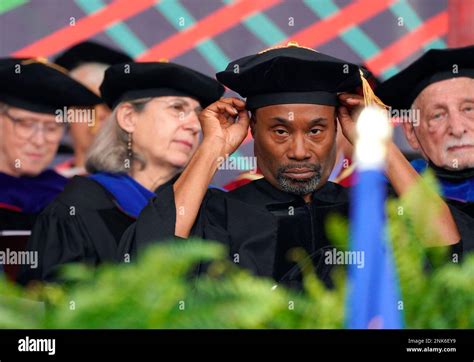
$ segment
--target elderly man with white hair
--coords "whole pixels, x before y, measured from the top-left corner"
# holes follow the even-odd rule
[[[377,89],[377,95],[400,114],[409,114],[409,116],[401,120],[404,133],[411,147],[421,153],[423,159],[414,160],[412,164],[419,173],[428,168],[432,169],[440,183],[443,195],[449,203],[470,217],[465,218],[466,225],[474,225],[474,45],[469,47],[438,50],[430,50],[405,69],[380,85]]]

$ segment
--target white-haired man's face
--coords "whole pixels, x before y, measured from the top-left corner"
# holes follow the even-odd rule
[[[417,127],[407,123],[403,124],[405,134],[411,146],[422,153],[424,157],[430,160],[437,166],[451,170],[460,170],[474,167],[474,78],[460,77],[441,81],[431,84],[422,91],[414,101],[412,108],[420,110],[420,117],[421,121]]]
[[[111,110],[104,104],[99,104],[94,109],[95,113],[93,123],[94,127],[90,127],[90,123],[80,122],[72,122],[70,125],[70,133],[74,144],[76,160],[76,166],[82,166],[83,159],[79,160],[77,158],[84,156],[93,142],[98,131],[103,125],[108,116],[111,114]],[[101,95],[99,89],[104,77],[104,74],[108,66],[100,63],[85,63],[73,69],[69,75],[74,79],[82,84],[97,95]]]

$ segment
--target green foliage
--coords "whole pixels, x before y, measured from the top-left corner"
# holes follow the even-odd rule
[[[339,288],[335,291],[326,291],[320,281],[312,275],[307,278],[308,294],[297,294],[279,286],[274,289],[274,282],[268,279],[254,277],[227,260],[226,251],[221,244],[205,241],[192,240],[158,244],[148,249],[137,263],[125,265],[104,265],[94,271],[82,265],[69,265],[64,270],[64,277],[71,282],[64,286],[39,284],[23,291],[18,287],[5,281],[1,282],[0,293],[4,302],[0,304],[0,327],[19,328],[202,328],[342,328],[343,302],[343,289]],[[19,303],[21,297],[45,302],[46,307],[33,312],[30,308]],[[206,274],[198,278],[192,278],[192,273],[199,261],[210,261]],[[18,316],[30,316],[20,320]]]
[[[432,247],[442,241],[436,231],[432,226],[436,217],[440,211],[440,205],[439,198],[435,196],[438,188],[434,175],[428,171],[424,175],[420,183],[414,187],[403,197],[389,201],[387,207],[390,234],[401,288],[406,324],[407,328],[474,328],[474,255],[470,255],[461,263],[451,262],[448,247]]]
[[[291,257],[300,263],[304,276],[304,293],[297,293],[276,285],[272,280],[254,277],[227,260],[227,252],[221,244],[197,240],[156,244],[144,252],[137,263],[116,265],[104,265],[94,270],[82,265],[69,265],[64,270],[64,276],[69,282],[63,285],[38,284],[25,289],[0,279],[0,328],[247,328],[343,328],[346,277],[344,269],[336,268],[333,274],[335,287],[329,290],[316,278],[311,267],[302,263],[306,256],[301,250],[294,250]],[[433,176],[429,174],[403,198],[391,200],[387,203],[389,230],[400,282],[406,326],[410,328],[474,328],[474,255],[469,257],[460,265],[445,262],[448,257],[442,248],[426,248],[425,244],[440,241],[435,232],[428,228],[439,209],[434,193],[436,188]],[[349,232],[347,221],[336,216],[330,219],[327,227],[335,245],[347,248]],[[198,278],[192,276],[200,262],[206,262],[207,272]]]

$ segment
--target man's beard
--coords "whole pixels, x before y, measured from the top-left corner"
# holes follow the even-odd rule
[[[279,167],[277,171],[277,179],[278,183],[283,191],[293,194],[303,196],[311,193],[315,191],[318,187],[321,180],[321,165],[317,164],[307,163],[298,164],[290,164]],[[310,178],[306,179],[296,179],[286,176],[285,173],[287,170],[294,169],[299,169],[302,168],[308,169],[314,171],[314,175]]]

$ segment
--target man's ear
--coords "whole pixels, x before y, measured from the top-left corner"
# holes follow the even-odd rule
[[[116,114],[117,121],[120,127],[125,131],[129,133],[133,133],[135,129],[136,119],[134,116],[134,109],[131,103],[122,103],[117,107]]]
[[[251,116],[249,126],[250,124],[250,129],[252,137],[255,138],[255,134],[256,118],[256,111],[251,111]]]
[[[415,128],[413,124],[407,119],[403,119],[401,123],[403,131],[407,140],[411,147],[415,150],[419,150],[422,148],[421,147],[415,133]]]

